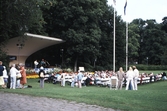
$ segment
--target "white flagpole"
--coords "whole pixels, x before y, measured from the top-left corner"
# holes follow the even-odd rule
[[[114,23],[113,36],[113,72],[115,72],[115,6],[114,8]]]
[[[128,22],[126,20],[126,72],[128,69]]]
[[[126,72],[128,69],[128,25],[127,14],[126,17]],[[124,16],[126,13],[127,0],[126,1],[124,9]]]

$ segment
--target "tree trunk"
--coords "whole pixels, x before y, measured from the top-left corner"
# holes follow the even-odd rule
[[[77,68],[78,56],[77,56],[75,60],[74,67],[74,72],[77,72]]]

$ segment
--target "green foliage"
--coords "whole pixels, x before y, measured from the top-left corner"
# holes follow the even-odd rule
[[[26,1],[22,0],[10,1],[12,0],[1,0],[0,10],[1,16],[0,30],[1,30],[0,36],[1,42],[9,39],[14,37],[21,36],[26,32],[42,34],[46,34],[45,33],[43,29],[43,25],[46,24],[46,23],[43,18],[42,10],[39,8],[43,6],[43,4],[39,4],[37,0]],[[41,2],[46,0],[40,0]],[[47,6],[46,3],[45,6]]]
[[[1,46],[5,45],[7,41],[11,38],[20,36],[20,38],[19,42],[23,42],[23,44],[25,39],[27,39],[22,35],[26,32],[42,34],[45,34],[43,27],[44,23],[45,25],[46,23],[43,18],[42,10],[39,8],[42,7],[44,4],[42,3],[38,3],[39,0],[24,1],[25,0],[1,0],[0,11],[0,42]],[[6,52],[0,51],[1,55],[0,56],[1,60],[6,64],[7,67],[9,64],[9,59],[6,54]],[[40,0],[40,2],[47,1],[45,0]],[[47,7],[47,4],[44,6]]]
[[[129,23],[128,32],[128,54],[129,58],[133,58],[133,59],[129,61],[134,61],[139,57],[138,50],[140,46],[138,39],[140,38],[138,25],[133,23],[131,23],[130,25]]]
[[[1,47],[0,49],[0,61],[2,61],[4,66],[6,66],[7,70],[9,70],[9,66],[8,68],[9,64],[8,66],[9,62],[9,58],[4,51],[1,50]]]
[[[100,19],[99,24],[100,28],[102,32],[101,34],[100,45],[100,49],[99,47],[100,54],[97,58],[97,62],[96,62],[98,66],[96,69],[100,69],[107,70],[105,69],[112,70],[111,64],[112,66],[113,62],[113,19],[110,17],[112,17],[114,13],[113,12],[113,7],[108,7],[108,9],[105,9],[105,13],[103,15],[102,19]],[[116,19],[116,26],[115,41],[115,45],[116,65],[117,67],[122,66],[125,62],[125,55],[124,57],[125,51],[125,24],[121,18],[122,17],[118,16],[114,19]]]
[[[83,65],[85,69],[85,71],[89,71],[87,72],[91,71],[89,72],[94,71],[94,67],[87,63],[83,63]]]
[[[69,73],[74,71],[73,70],[69,68],[65,68],[67,69],[62,69],[67,72]]]
[[[140,36],[138,36],[134,37],[138,39],[138,42],[134,41],[130,41],[130,45],[131,43],[135,43],[137,47],[134,49],[138,50],[138,56],[131,56],[131,58],[134,62],[134,58],[136,62],[137,60],[139,64],[145,64],[147,62],[152,65],[161,65],[166,64],[166,55],[165,57],[167,50],[166,52],[167,39],[167,34],[166,36],[165,31],[161,30],[162,25],[161,24],[157,24],[155,20],[149,20],[145,21],[141,19],[134,19],[132,23],[139,27],[137,28],[138,27],[134,28],[135,27],[131,28],[136,32],[136,35],[138,34]],[[130,51],[132,49],[134,48],[130,47]],[[133,34],[134,36],[135,36],[135,34]],[[147,57],[148,59],[148,60],[146,59]]]
[[[73,1],[61,0],[63,1],[58,1],[56,5],[49,10],[44,13],[47,15],[45,19],[46,20],[48,24],[45,26],[49,28],[47,28],[47,32],[52,36],[58,36],[65,40],[66,42],[65,46],[62,47],[67,48],[67,53],[69,58],[70,55],[71,60],[78,62],[92,63],[91,61],[98,57],[100,53],[99,50],[100,44],[99,44],[102,37],[101,29],[100,29],[99,25],[99,21],[103,19],[102,17],[106,10],[106,1],[102,1],[98,0],[97,1],[91,0],[86,1],[88,2],[82,1]],[[53,21],[51,22],[48,21]]]
[[[47,35],[55,37],[61,38],[66,41],[60,48],[65,49],[64,54],[64,59],[63,68],[67,67],[71,67],[79,65],[83,65],[85,67],[89,70],[97,69],[102,70],[100,69],[106,70],[104,69],[112,70],[113,58],[113,17],[114,11],[112,6],[108,6],[106,0],[71,0],[73,1],[65,0],[33,0],[29,1],[19,0],[14,1],[8,0],[1,0],[0,11],[0,43],[5,44],[8,39],[15,37],[21,36],[20,42],[24,42],[24,36],[22,36],[25,32]],[[135,19],[129,24],[128,31],[128,59],[130,63],[137,62],[140,64],[146,64],[147,62],[151,65],[167,65],[167,48],[166,21],[166,17],[163,17],[163,24],[157,24],[155,20],[149,20]],[[116,32],[115,30],[116,37],[115,44],[116,66],[117,68],[124,65],[126,56],[125,51],[126,37],[125,35],[126,25],[122,18],[116,14],[115,22],[116,26]],[[150,69],[159,69],[159,67],[151,67]],[[94,69],[94,62],[96,59],[96,66]],[[58,48],[55,45],[53,49]],[[141,69],[148,69],[143,67]],[[148,62],[146,58],[147,58],[148,56]]]
[[[136,63],[135,66],[138,66],[136,67],[140,70],[146,70],[150,71],[159,70],[167,70],[167,66],[165,65],[146,65],[140,64],[136,65]],[[132,66],[134,65],[129,65]]]
[[[162,27],[162,31],[163,29],[167,34],[167,16],[162,19],[163,20],[162,25],[163,23]]]

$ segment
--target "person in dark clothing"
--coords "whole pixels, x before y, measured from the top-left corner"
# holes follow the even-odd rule
[[[167,80],[166,75],[166,73],[164,71],[162,75],[162,80]]]
[[[89,86],[91,81],[91,78],[89,77],[87,77],[86,82],[86,86]]]
[[[46,67],[46,63],[44,59],[42,59],[40,63],[41,67],[45,67],[44,68]]]

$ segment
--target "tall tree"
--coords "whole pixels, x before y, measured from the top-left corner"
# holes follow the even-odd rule
[[[43,28],[43,24],[45,23],[42,16],[42,11],[41,13],[40,7],[37,1],[35,0],[28,1],[20,0],[1,0],[2,4],[1,2],[1,21],[0,30],[1,28],[0,37],[3,42],[6,39],[14,37],[23,35],[25,32],[40,33],[38,34],[45,32],[41,29]]]
[[[101,37],[101,31],[98,24],[99,18],[101,18],[104,12],[103,9],[106,5],[106,1],[104,0],[103,1],[99,0],[85,0],[87,1],[79,0],[75,0],[71,1],[67,0],[60,0],[62,1],[57,1],[57,4],[49,10],[49,16],[45,18],[48,23],[45,27],[48,27],[47,31],[51,37],[52,36],[60,37],[65,40],[66,40],[66,46],[62,46],[67,49],[67,55],[68,53],[70,57],[71,55],[71,60],[74,61],[74,66],[75,72],[78,65],[85,65],[81,62],[89,63],[87,64],[92,64],[94,60],[97,56],[99,53],[99,41]]]
[[[163,23],[162,21],[163,27],[162,25],[162,30],[165,30],[166,34],[167,32],[167,16],[162,19]]]
[[[142,58],[146,60],[146,58],[148,59],[148,63],[151,64],[158,64],[158,65],[162,64],[163,59],[162,58],[166,53],[167,40],[167,36],[164,31],[161,30],[161,25],[156,23],[156,21],[152,20],[148,20],[146,21],[147,25],[146,27],[145,27],[143,39],[143,47],[142,45],[144,52],[143,50],[143,54],[142,52],[144,58]]]
[[[139,52],[138,53],[140,46],[140,45],[139,41],[140,43],[139,39],[140,37],[139,32],[139,28],[138,24],[136,24],[132,22],[132,23],[129,24],[128,35],[128,39],[129,37],[128,42],[128,55],[129,59],[128,59],[130,63],[138,62]]]
[[[50,7],[50,2],[48,5],[48,0],[32,0],[28,1],[22,0],[1,0],[0,9],[0,39],[1,47],[3,43],[4,44],[11,38],[20,36],[20,40],[19,41],[24,43],[25,36],[23,36],[25,32],[35,33],[40,34],[45,34],[43,27],[44,23],[45,24],[42,13],[41,8],[42,7]],[[0,50],[1,55],[3,53],[4,53],[3,56],[6,53]],[[0,58],[5,58],[1,56],[0,54]]]
[[[100,55],[97,61],[97,65],[101,66],[103,70],[106,69],[112,70],[113,68],[113,29],[114,23],[113,19],[114,11],[113,6],[112,8],[111,6],[107,8],[105,13],[100,21],[100,27],[102,31],[102,37],[100,41]],[[121,17],[116,15],[115,22],[115,28],[116,26],[115,35],[115,61],[116,69],[117,69],[125,64],[125,56],[126,58],[125,49],[125,30],[125,24],[121,18]]]

